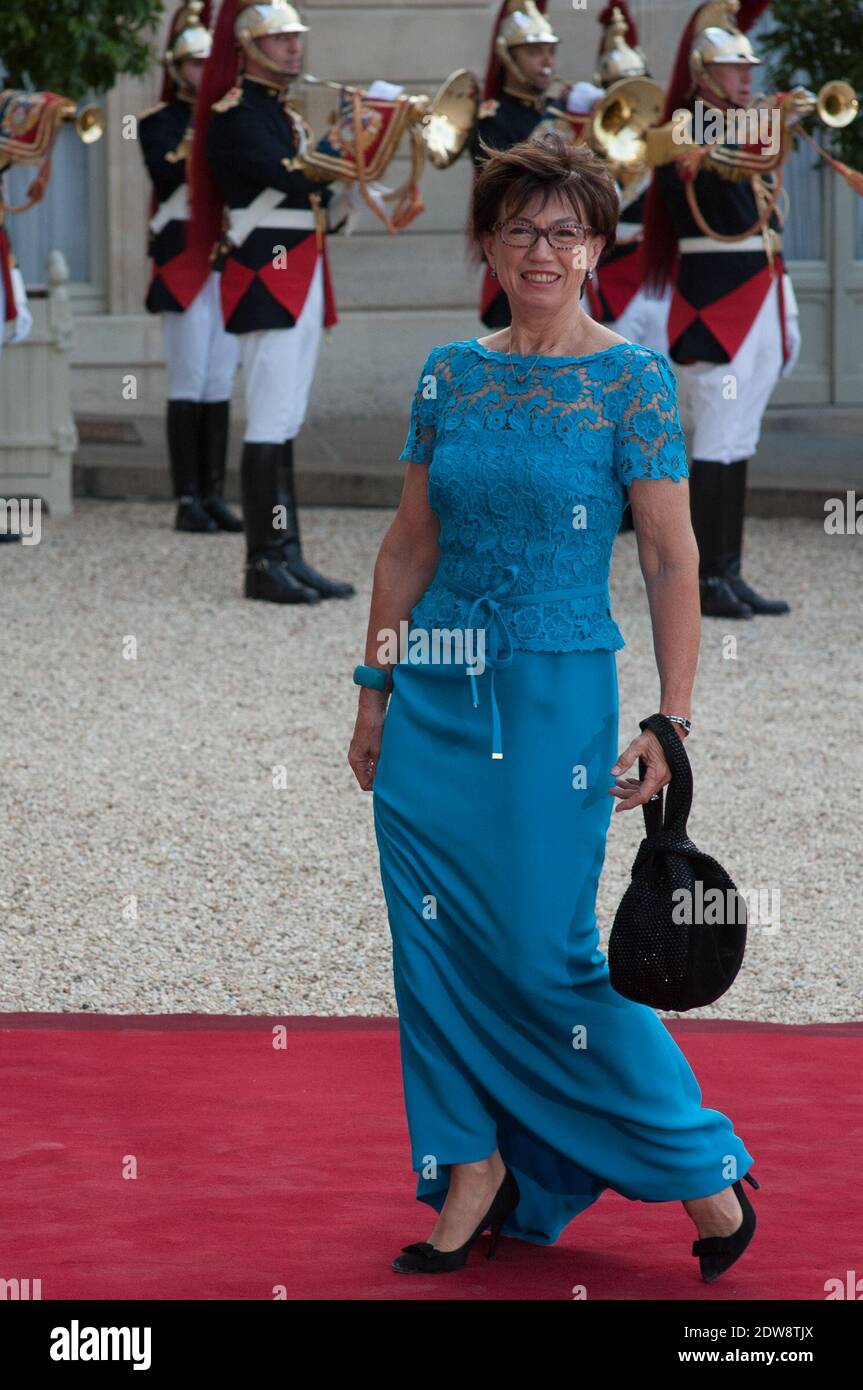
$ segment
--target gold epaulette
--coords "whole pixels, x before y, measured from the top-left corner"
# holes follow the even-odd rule
[[[149,107],[138,115],[137,119],[140,121],[165,108],[169,104],[163,101],[160,101]]]
[[[223,113],[237,106],[240,102],[242,98],[242,88],[239,84],[229,89],[222,98],[213,104],[211,109],[217,113]]]
[[[487,99],[480,104],[477,115],[477,119],[484,119],[496,115],[500,105],[499,99]]]

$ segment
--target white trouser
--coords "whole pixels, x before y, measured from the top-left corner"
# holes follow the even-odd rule
[[[304,420],[321,341],[324,308],[323,260],[319,257],[303,308],[294,328],[261,330],[240,335],[242,340],[241,352],[245,380],[246,422],[245,441],[252,443],[279,443],[297,437]]]
[[[660,298],[650,298],[643,288],[639,289],[616,321],[606,325],[631,342],[656,350],[667,356],[669,351],[668,334],[668,320],[672,289],[670,285]]]
[[[239,345],[235,335],[225,332],[220,299],[220,276],[212,271],[206,282],[188,308],[182,312],[165,312],[161,314],[165,355],[169,386],[168,399],[212,402],[230,400],[239,357]]]
[[[783,282],[787,332],[793,355],[783,369],[782,340],[778,280],[773,283],[746,338],[731,362],[675,365],[680,387],[681,418],[685,428],[694,428],[691,457],[727,464],[754,455],[760,438],[762,422],[770,397],[781,376],[788,374],[796,362],[800,347],[799,313],[791,280],[786,273]]]

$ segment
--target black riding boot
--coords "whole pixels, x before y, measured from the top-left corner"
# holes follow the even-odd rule
[[[293,467],[293,440],[286,440],[282,446],[280,475],[281,479],[280,494],[286,505],[286,525],[282,542],[282,554],[286,565],[299,582],[316,590],[323,598],[352,596],[355,592],[355,586],[348,581],[339,581],[326,578],[309,565],[302,554],[295,494]]]
[[[216,533],[219,527],[202,505],[198,472],[202,414],[201,402],[189,400],[169,400],[167,404],[166,431],[173,492],[178,504],[174,529],[187,532]]]
[[[787,601],[766,599],[753,590],[741,577],[741,562],[745,509],[747,459],[740,459],[728,465],[727,494],[724,500],[724,507],[728,540],[724,574],[727,583],[738,598],[748,604],[756,614],[781,614],[791,611]]]
[[[280,603],[317,603],[321,597],[316,590],[299,582],[287,568],[282,551],[281,530],[275,528],[276,510],[286,505],[280,490],[281,444],[244,442],[241,460],[241,489],[246,547],[245,597]]]
[[[230,401],[203,402],[200,435],[199,478],[202,506],[222,531],[239,532],[243,529],[242,521],[229,510],[224,499],[224,489],[229,432]]]
[[[724,574],[727,553],[723,501],[727,483],[725,476],[727,465],[714,461],[693,459],[690,468],[690,500],[692,523],[699,550],[699,583],[702,615],[735,618],[751,618],[753,609],[734,592]]]

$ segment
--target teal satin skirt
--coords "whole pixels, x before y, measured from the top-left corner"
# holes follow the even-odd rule
[[[746,1173],[754,1161],[723,1113],[703,1107],[695,1075],[662,1020],[651,1008],[629,1001],[611,987],[594,907],[613,805],[611,768],[618,754],[618,696],[615,652],[536,653],[516,650],[511,664],[494,671],[503,758],[492,758],[491,668],[476,678],[477,708],[463,665],[396,666],[373,791],[374,820],[391,935],[405,1105],[418,1199],[440,1211],[447,1194],[450,1165],[486,1158],[497,1147],[517,1178],[522,1198],[502,1233],[537,1243],[552,1244],[573,1217],[596,1201],[607,1186],[632,1200],[665,1201],[710,1196]]]

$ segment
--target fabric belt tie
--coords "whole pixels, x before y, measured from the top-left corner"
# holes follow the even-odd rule
[[[495,669],[511,665],[514,652],[512,638],[501,609],[505,605],[559,602],[591,596],[604,596],[610,602],[608,583],[580,585],[562,589],[524,594],[514,594],[510,591],[519,574],[519,565],[512,564],[505,567],[506,577],[496,585],[479,594],[444,575],[440,576],[441,583],[450,590],[473,599],[465,625],[466,629],[486,630],[487,638],[486,645],[488,653],[484,662],[490,673],[489,696],[492,719],[492,759],[503,759],[501,722],[495,687]],[[479,707],[477,675],[469,671],[473,708]],[[501,655],[500,636],[503,638],[504,651]],[[485,621],[480,621],[480,614],[485,614]]]

